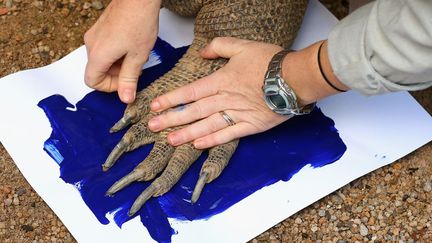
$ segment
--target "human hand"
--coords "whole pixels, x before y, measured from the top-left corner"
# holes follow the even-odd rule
[[[97,90],[108,92],[118,91],[119,96],[122,101],[126,103],[132,103],[135,99],[138,78],[141,72],[143,66],[147,60],[150,52],[153,47],[157,37],[161,0],[130,0],[126,1],[118,0],[112,0],[96,23],[85,33],[84,40],[87,51],[88,61],[85,72],[85,82],[88,86]]]
[[[276,45],[225,37],[214,39],[201,53],[202,57],[212,59],[221,57],[230,59],[228,63],[222,68],[210,75],[178,89],[156,98],[150,106],[153,111],[160,112],[182,104],[189,104],[181,108],[173,109],[151,119],[148,124],[150,129],[155,132],[160,131],[168,127],[191,123],[192,124],[168,135],[167,140],[173,145],[178,145],[192,141],[196,148],[202,149],[225,143],[240,137],[265,131],[289,119],[285,116],[279,115],[270,110],[264,102],[262,89],[263,81],[270,59],[283,48]],[[229,126],[219,112],[223,111],[233,119],[235,125]]]

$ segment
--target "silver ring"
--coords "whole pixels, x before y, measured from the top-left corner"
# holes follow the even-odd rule
[[[226,122],[229,125],[227,126],[232,126],[236,124],[232,118],[225,112],[223,111],[218,112],[220,113],[222,117]]]

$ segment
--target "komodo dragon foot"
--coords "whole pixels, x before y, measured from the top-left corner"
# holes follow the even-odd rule
[[[128,213],[130,217],[135,214],[149,198],[159,196],[170,190],[187,170],[190,166],[201,154],[202,150],[197,149],[190,143],[174,147],[169,144],[166,138],[169,133],[184,126],[175,127],[156,133],[151,132],[147,126],[148,120],[157,114],[150,111],[149,106],[152,99],[169,91],[199,79],[212,73],[224,65],[228,61],[224,59],[207,60],[200,57],[199,51],[215,37],[228,36],[276,44],[288,48],[291,44],[300,26],[307,4],[307,0],[167,0],[162,2],[165,7],[185,16],[196,16],[194,41],[185,54],[179,61],[174,68],[139,93],[134,103],[128,105],[122,118],[111,128],[110,132],[116,132],[128,126],[133,124],[110,154],[103,166],[103,170],[107,171],[118,159],[122,154],[149,143],[154,143],[154,147],[146,159],[139,164],[133,171],[118,181],[107,191],[107,195],[112,195],[134,181],[148,181],[153,179],[161,172],[163,173],[152,182],[136,200]],[[199,179],[192,196],[192,203],[197,201],[205,184],[210,182],[217,178],[228,163],[238,144],[238,139],[231,142],[211,148],[207,159],[202,166]]]

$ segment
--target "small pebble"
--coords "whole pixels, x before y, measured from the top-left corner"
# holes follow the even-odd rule
[[[1,31],[0,34],[0,45],[1,43],[5,43],[9,42],[9,40],[11,35],[12,34],[7,32]],[[8,192],[6,188],[3,188],[3,191],[7,194],[11,192]]]
[[[348,243],[348,241],[346,240],[337,240],[337,243]]]
[[[360,224],[360,234],[361,236],[365,236],[368,235],[368,229],[364,224]]]
[[[42,31],[40,31],[44,34],[48,34],[49,32],[49,27],[48,26],[44,26],[43,28],[42,26]]]
[[[350,216],[345,214],[341,216],[340,219],[342,221],[346,221],[350,219]]]
[[[326,215],[326,211],[321,209],[321,210],[318,211],[318,215],[321,217],[324,217]]]
[[[90,8],[91,6],[92,8],[92,4],[88,2],[84,2],[83,7],[84,10],[86,10]]]
[[[70,14],[70,10],[67,8],[62,8],[61,12],[64,17],[66,17]]]
[[[44,60],[48,60],[49,58],[49,52],[45,51],[43,51],[39,53],[40,57]]]
[[[12,199],[8,198],[4,200],[5,206],[10,206],[12,203],[13,202]]]
[[[395,228],[392,230],[392,234],[396,236],[400,235],[399,234],[400,230],[399,228]]]
[[[341,204],[343,202],[342,198],[336,195],[332,195],[331,198],[332,202],[335,204]]]
[[[314,232],[318,231],[318,229],[317,225],[313,224],[311,228],[311,231]]]
[[[4,2],[6,7],[9,8],[11,8],[13,3],[13,0],[5,0]]]
[[[35,229],[30,225],[23,225],[22,224],[21,229],[27,232],[33,231]]]
[[[392,179],[392,175],[388,174],[386,174],[385,178],[384,176],[384,181],[388,182],[389,181]]]
[[[21,196],[26,193],[26,189],[24,188],[19,188],[16,193],[18,196]]]
[[[34,6],[40,9],[43,8],[43,1],[35,1],[31,4]]]
[[[92,4],[91,4],[94,9],[99,10],[103,9],[104,7],[103,3],[102,2],[98,0],[96,0],[92,1]]]
[[[406,200],[408,203],[412,203],[416,200],[414,198],[410,197]]]
[[[90,13],[86,10],[82,10],[80,13],[81,16],[84,17],[88,15]]]
[[[7,8],[0,8],[0,16],[3,15],[7,14],[9,11],[9,9]]]
[[[6,223],[4,222],[0,222],[0,229],[5,229],[6,227]]]
[[[15,205],[19,205],[19,200],[16,196],[13,200],[13,204]]]
[[[425,182],[423,189],[425,192],[431,192],[432,190],[432,181],[430,180],[429,180]]]
[[[295,219],[295,223],[297,224],[301,224],[302,223],[302,219],[298,217]]]

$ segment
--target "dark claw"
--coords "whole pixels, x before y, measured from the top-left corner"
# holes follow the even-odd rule
[[[144,204],[147,201],[153,196],[156,191],[156,187],[152,184],[150,186],[145,189],[135,201],[128,213],[129,218],[130,217],[134,215]]]
[[[208,172],[204,172],[199,178],[197,182],[192,195],[191,202],[193,204],[197,203],[196,202],[199,198],[203,189],[203,188],[207,182]]]
[[[106,171],[113,166],[113,165],[126,150],[129,145],[123,138],[115,147],[109,155],[105,162],[102,166],[103,171]]]
[[[129,112],[131,113],[127,113],[110,129],[110,133],[113,133],[121,130],[131,124],[134,119],[135,119],[136,115],[134,112]]]
[[[219,176],[227,165],[238,144],[238,139],[228,143],[216,146],[210,149],[208,158],[203,164],[200,172],[200,176],[197,182],[192,195],[191,202],[192,204],[196,203],[200,196],[202,192],[205,185],[206,184],[211,182]]]
[[[116,182],[110,187],[106,193],[107,196],[111,196],[115,193],[122,189],[131,183],[138,180],[141,176],[141,173],[135,170],[134,170]]]

